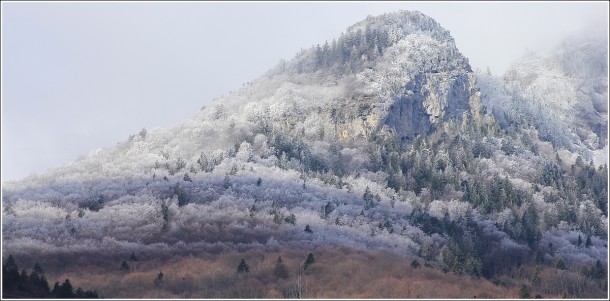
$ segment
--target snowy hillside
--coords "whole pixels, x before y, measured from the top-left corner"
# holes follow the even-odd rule
[[[585,32],[567,39],[547,56],[542,56],[531,53],[517,63],[503,76],[503,80],[525,98],[532,110],[538,111],[534,114],[547,115],[542,119],[552,119],[547,122],[555,125],[542,125],[548,127],[562,128],[563,133],[554,133],[550,136],[565,136],[567,141],[561,141],[560,146],[571,146],[574,151],[596,161],[597,165],[607,163],[608,107],[608,66],[607,31],[601,29],[596,31]]]
[[[519,63],[502,79],[472,72],[467,59],[461,55],[448,31],[420,12],[403,11],[368,18],[348,28],[338,39],[304,50],[289,61],[283,61],[261,77],[246,84],[172,128],[143,130],[112,148],[97,150],[73,163],[3,186],[3,251],[33,260],[48,253],[84,257],[134,252],[153,257],[162,254],[186,254],[196,251],[240,250],[248,246],[272,247],[298,243],[308,246],[342,245],[366,249],[380,249],[434,263],[435,267],[461,275],[490,278],[507,273],[523,263],[544,262],[551,268],[559,258],[572,272],[599,261],[607,267],[607,166],[588,164],[596,152],[607,154],[607,65],[598,67],[608,49],[596,42],[569,41],[548,59],[532,56]],[[586,247],[575,242],[577,238],[587,240]]]

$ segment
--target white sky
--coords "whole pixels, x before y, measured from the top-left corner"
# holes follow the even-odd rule
[[[608,4],[604,2],[514,2],[490,3],[468,2],[351,2],[268,3],[152,2],[59,2],[55,3],[41,2],[20,3],[2,1],[2,181],[18,179],[74,160],[98,148],[111,146],[144,128],[168,127],[191,116],[215,97],[225,94],[258,77],[277,64],[281,58],[290,59],[300,50],[336,37],[348,26],[371,15],[400,10],[418,10],[430,16],[451,32],[461,52],[468,57],[473,68],[489,66],[494,73],[500,74],[527,50],[547,51],[565,36],[576,33],[590,26],[608,27]]]

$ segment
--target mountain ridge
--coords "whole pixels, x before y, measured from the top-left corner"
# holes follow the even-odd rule
[[[580,269],[596,263],[607,266],[607,166],[595,166],[576,151],[562,146],[570,130],[567,123],[556,123],[548,112],[536,109],[529,95],[503,79],[473,72],[451,37],[438,23],[418,12],[402,12],[368,18],[351,27],[334,42],[310,48],[198,112],[195,116],[167,129],[143,130],[113,148],[96,151],[82,160],[3,186],[3,251],[29,258],[42,254],[87,257],[101,252],[107,258],[124,251],[139,252],[150,258],[182,254],[299,245],[313,249],[329,245],[384,250],[461,275],[477,278],[508,277],[523,264],[533,270],[540,264],[551,270],[560,259],[574,283],[584,279]],[[570,294],[584,297],[588,293],[570,289]],[[555,289],[549,294],[558,295],[564,292]],[[517,75],[514,80],[528,80]]]

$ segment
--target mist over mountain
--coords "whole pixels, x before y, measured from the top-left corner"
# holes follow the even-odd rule
[[[543,289],[539,281],[531,290],[550,296],[597,297],[605,293],[600,278],[584,271],[599,262],[607,271],[608,125],[607,35],[592,34],[570,38],[548,57],[530,54],[500,77],[474,72],[449,33],[431,18],[418,12],[400,11],[366,19],[347,28],[343,35],[305,50],[195,114],[173,128],[144,129],[112,148],[100,149],[75,162],[23,180],[3,184],[3,252],[30,261],[56,262],[47,258],[77,258],[78,266],[97,265],[132,252],[148,258],[175,256],[181,257],[198,252],[220,253],[261,248],[320,248],[337,245],[366,250],[380,250],[429,264],[429,268],[489,281],[512,275],[522,266],[542,274],[544,283],[556,283],[551,273],[561,260],[567,283],[594,279],[587,284]]]

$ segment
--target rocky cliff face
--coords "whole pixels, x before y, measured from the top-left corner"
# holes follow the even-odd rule
[[[464,73],[458,75],[440,74],[418,74],[406,86],[406,92],[394,99],[386,118],[386,125],[394,129],[402,142],[408,142],[419,135],[432,133],[441,124],[451,119],[456,120],[461,120],[465,114],[478,117],[479,101],[474,79],[472,74]]]
[[[372,132],[385,133],[394,133],[401,142],[409,143],[415,136],[431,133],[443,122],[453,119],[459,120],[465,115],[478,117],[480,106],[474,78],[467,59],[457,50],[453,39],[448,32],[432,19],[418,12],[399,12],[375,17],[371,17],[349,28],[336,45],[349,46],[345,41],[362,41],[356,46],[352,46],[352,54],[347,62],[330,63],[325,70],[331,70],[332,74],[342,73],[339,77],[339,84],[345,92],[336,103],[331,105],[334,116],[341,116],[336,132],[339,139],[369,136]],[[307,54],[288,64],[294,66],[310,66],[316,63],[305,63]],[[332,75],[327,78],[327,82],[337,82],[336,75]],[[359,48],[365,48],[360,57]],[[315,57],[313,50],[309,57]]]

